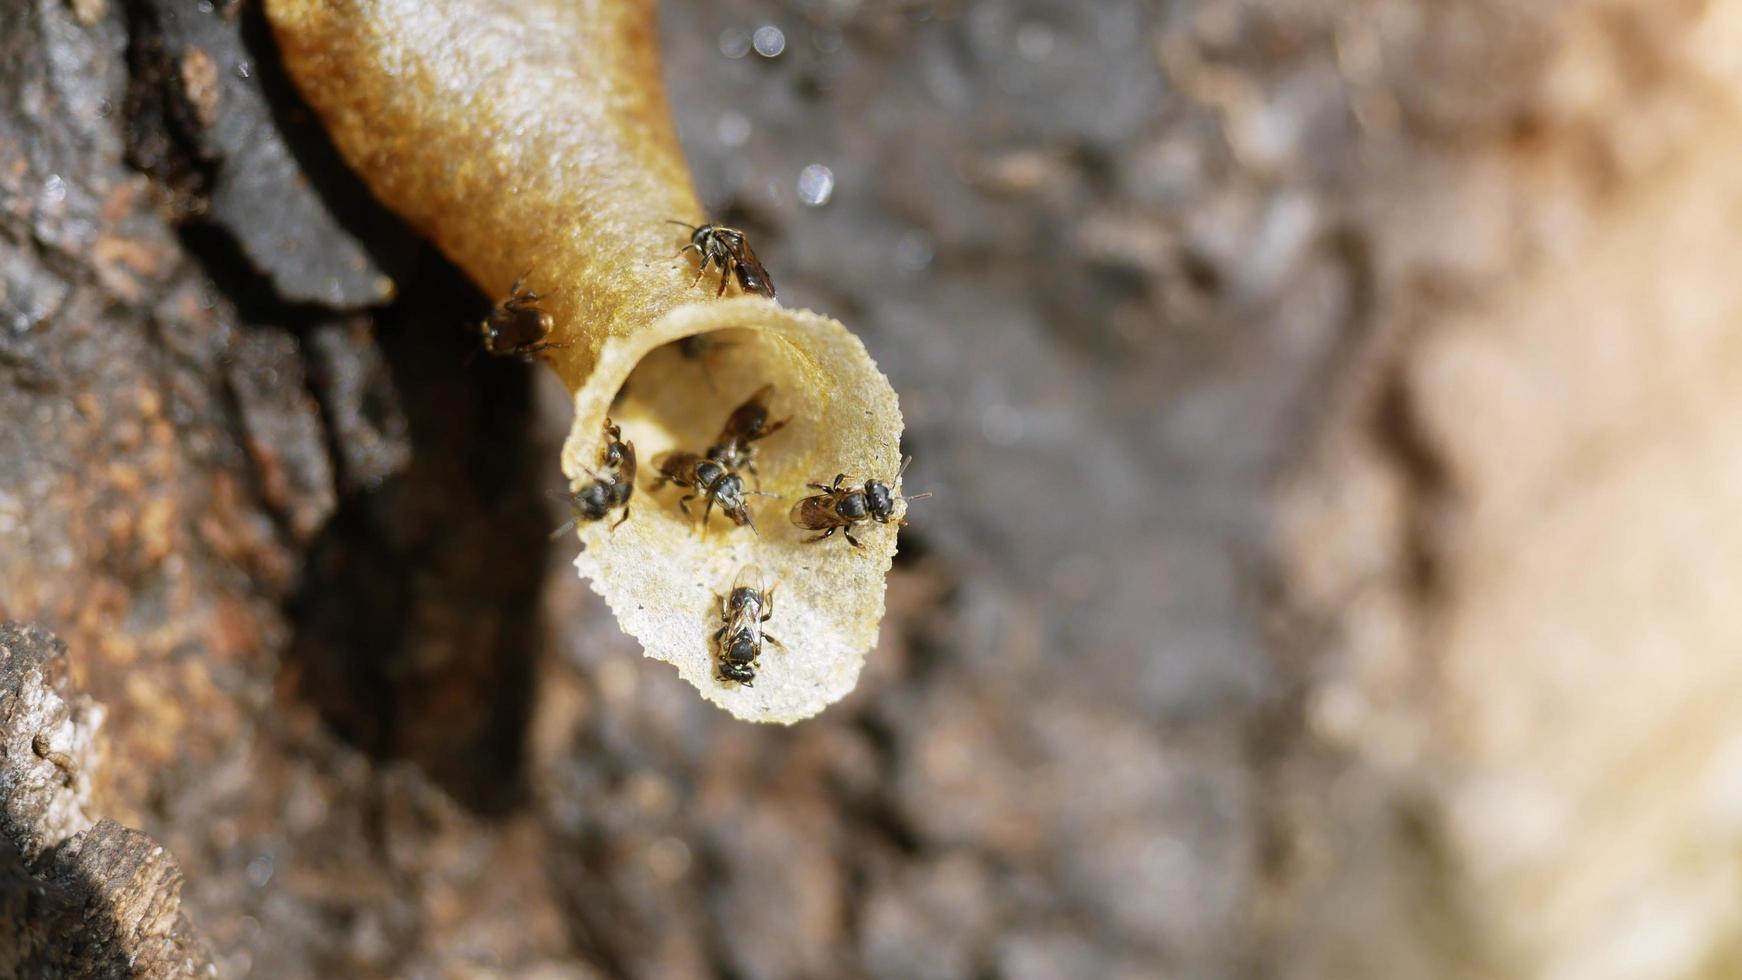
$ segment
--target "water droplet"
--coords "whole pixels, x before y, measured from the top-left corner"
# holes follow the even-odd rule
[[[767,58],[773,58],[778,56],[785,50],[786,40],[784,34],[779,28],[773,25],[764,25],[756,30],[753,36],[753,46],[758,54]]]
[[[727,28],[720,33],[718,40],[719,49],[725,57],[736,60],[745,57],[751,49],[751,37],[749,33],[739,28]]]
[[[265,887],[273,877],[274,871],[274,863],[272,857],[268,855],[260,855],[249,862],[245,870],[246,878],[256,887]]]
[[[899,238],[894,249],[894,262],[899,271],[909,274],[920,272],[930,265],[934,255],[934,249],[929,235],[921,231],[910,231]]]
[[[834,175],[828,167],[820,164],[810,164],[803,168],[798,177],[797,184],[797,191],[799,199],[808,206],[817,207],[827,204],[832,196],[834,185]]]
[[[725,146],[734,148],[743,146],[751,136],[752,125],[749,119],[740,113],[728,111],[722,114],[717,121],[716,128],[718,140]]]

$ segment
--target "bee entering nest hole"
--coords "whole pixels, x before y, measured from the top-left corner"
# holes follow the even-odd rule
[[[790,360],[796,355],[783,340],[753,330],[731,327],[687,337],[655,347],[637,364],[611,405],[611,418],[635,433],[642,460],[647,463],[663,451],[692,449],[701,453],[714,442],[731,412],[770,383],[769,363]],[[784,464],[782,447],[803,429],[808,412],[777,386],[765,398],[774,421],[787,421],[780,431],[760,443],[755,464],[762,477]],[[784,363],[776,374],[784,377],[792,373]]]
[[[584,520],[577,526],[583,549],[575,563],[649,655],[673,664],[705,697],[743,719],[787,722],[810,716],[851,691],[882,615],[884,583],[894,553],[897,521],[855,524],[856,546],[840,534],[824,540],[788,519],[798,502],[843,473],[850,484],[879,479],[898,492],[900,414],[893,392],[855,337],[834,320],[750,297],[682,305],[631,336],[606,342],[590,380],[576,393],[576,422],[563,453],[564,470],[577,491],[604,476],[607,416],[634,451],[637,471],[627,519]],[[762,651],[752,681],[728,678],[722,668],[722,630],[731,626],[727,599],[747,568],[755,570],[769,596],[766,629],[785,643]],[[742,405],[765,409],[762,433],[729,468],[704,469],[711,459],[724,459],[721,442]],[[708,482],[739,479],[742,498],[708,492]],[[742,524],[721,510],[741,503]],[[710,495],[716,504],[703,527]]]

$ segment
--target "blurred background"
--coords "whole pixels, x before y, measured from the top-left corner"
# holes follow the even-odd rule
[[[856,330],[902,396],[917,504],[889,585],[889,616],[854,695],[791,729],[734,722],[626,638],[548,538],[567,395],[542,368],[472,356],[487,299],[360,190],[288,84],[253,0],[14,0],[0,14],[0,616],[0,824],[0,966],[27,975],[452,977],[993,978],[1719,978],[1742,974],[1742,332],[1741,4],[1717,1],[662,0],[666,84],[699,192],[715,216],[750,233],[786,304],[829,312]]]

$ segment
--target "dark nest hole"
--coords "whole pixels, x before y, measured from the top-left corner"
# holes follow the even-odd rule
[[[477,355],[476,335],[467,335],[465,312],[483,313],[486,303],[457,271],[432,255],[402,288],[403,299],[376,317],[374,335],[387,373],[363,387],[375,412],[401,412],[408,453],[399,469],[378,482],[354,484],[308,550],[301,582],[288,607],[296,631],[284,663],[295,690],[318,709],[335,732],[378,760],[410,760],[458,800],[479,813],[503,813],[524,797],[523,757],[536,657],[543,637],[539,603],[551,527],[548,508],[537,488],[552,482],[557,447],[536,437],[529,365]],[[330,362],[312,371],[316,388],[334,389],[317,372],[336,369]],[[345,426],[329,424],[333,439],[344,438]],[[335,445],[332,455],[342,463],[346,450]]]

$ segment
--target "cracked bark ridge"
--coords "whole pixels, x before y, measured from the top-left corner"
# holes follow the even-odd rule
[[[129,56],[135,73],[128,95],[130,156],[171,192],[171,210],[204,222],[215,252],[240,251],[282,300],[341,308],[380,304],[392,299],[396,286],[387,269],[407,257],[415,243],[368,195],[341,164],[317,124],[295,109],[276,64],[277,56],[257,9],[162,0],[130,4]]]
[[[0,623],[0,869],[0,976],[104,977],[117,976],[161,978],[215,975],[206,948],[180,910],[181,873],[174,858],[150,836],[107,819],[92,819],[88,772],[96,759],[95,734],[104,713],[90,698],[70,691],[65,647],[53,635],[34,627]]]

